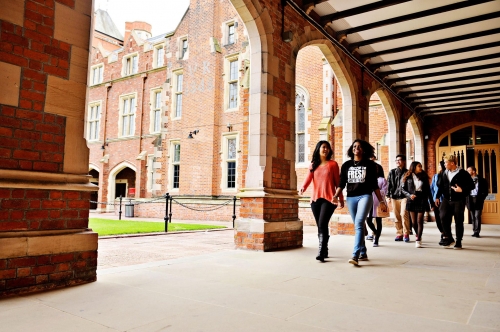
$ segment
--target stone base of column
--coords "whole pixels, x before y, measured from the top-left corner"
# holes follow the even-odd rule
[[[242,219],[235,223],[236,230],[234,235],[236,248],[243,249],[255,250],[263,252],[302,247],[303,239],[303,230],[302,221],[267,222],[263,220],[248,220]]]
[[[97,242],[98,234],[88,230],[76,231],[62,230],[55,231],[7,232],[0,234],[0,297],[5,296],[59,288],[92,282],[96,280],[97,259]]]

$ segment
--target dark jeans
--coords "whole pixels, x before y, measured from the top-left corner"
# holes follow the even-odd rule
[[[373,209],[371,209],[369,214],[367,218],[366,222],[368,226],[373,233],[375,237],[373,242],[378,244],[382,229],[382,218],[380,217],[375,217],[375,219],[377,227],[376,228],[373,222],[373,218],[372,213],[373,215]]]
[[[436,225],[442,235],[444,232],[441,219],[440,214],[439,208],[436,207],[434,210],[434,213]]]
[[[469,207],[470,205],[469,216],[470,220],[473,226],[473,232],[479,234],[481,229],[481,219],[482,209],[479,209],[481,210],[474,208],[478,205],[477,202],[477,197],[475,197],[469,196]]]
[[[311,207],[318,229],[318,235],[322,234],[327,236],[329,233],[329,223],[330,219],[334,212],[337,206],[326,200],[321,198],[315,201],[311,202]]]
[[[465,201],[451,201],[443,199],[440,206],[440,215],[445,236],[448,238],[452,239],[453,237],[451,229],[452,217],[455,221],[456,235],[456,240],[461,241],[463,237],[464,229],[464,221]]]

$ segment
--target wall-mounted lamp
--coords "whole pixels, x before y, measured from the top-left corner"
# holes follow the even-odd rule
[[[200,131],[198,130],[193,130],[195,131],[191,131],[188,136],[187,138],[189,139],[193,139],[193,137],[194,139],[193,134],[195,135]]]
[[[283,31],[282,37],[283,41],[287,43],[289,43],[293,41],[293,32],[291,31],[285,31],[284,33]]]
[[[104,143],[101,147],[101,150],[105,150],[105,147],[108,146],[108,143]]]
[[[232,130],[232,124],[230,123],[228,123],[226,127],[227,127],[228,131],[231,132]]]

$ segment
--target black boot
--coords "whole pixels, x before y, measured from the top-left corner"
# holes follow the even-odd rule
[[[322,249],[322,255],[324,258],[328,258],[328,244],[330,236],[328,235],[324,235],[323,238],[323,242],[321,247]]]
[[[318,260],[322,262],[324,262],[324,259],[322,247],[324,242],[324,238],[323,234],[318,234],[319,246],[318,251],[318,255],[316,256],[316,260]]]

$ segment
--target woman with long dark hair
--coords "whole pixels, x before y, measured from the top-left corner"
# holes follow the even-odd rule
[[[336,161],[331,160],[333,153],[330,143],[326,141],[319,141],[315,148],[309,168],[309,172],[299,192],[301,196],[307,189],[311,182],[313,183],[313,190],[311,198],[311,207],[316,223],[318,230],[319,250],[316,259],[322,262],[328,257],[329,225],[329,221],[337,206],[337,201],[334,205],[333,201],[334,194],[340,182],[339,167]],[[344,207],[344,200],[342,195],[340,195],[340,206]]]
[[[350,159],[342,165],[340,179],[340,184],[334,196],[334,204],[336,201],[343,189],[347,187],[347,205],[355,226],[355,239],[353,255],[349,262],[354,265],[358,265],[358,260],[367,260],[368,258],[364,235],[364,223],[370,210],[373,206],[373,200],[372,193],[374,192],[380,203],[382,211],[387,211],[387,206],[380,192],[377,180],[377,167],[375,162],[371,160],[375,155],[373,146],[364,140],[356,139],[348,149],[347,154]]]
[[[422,163],[415,161],[411,163],[408,172],[402,177],[402,192],[407,198],[406,210],[409,211],[411,218],[411,222],[416,235],[416,239],[415,244],[416,248],[421,248],[422,235],[424,226],[424,222],[423,220],[425,212],[430,211],[431,206],[434,210],[434,202],[429,183],[429,177],[426,172],[422,169]]]

